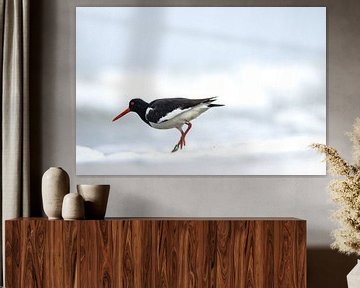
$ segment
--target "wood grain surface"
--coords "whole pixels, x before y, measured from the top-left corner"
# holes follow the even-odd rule
[[[41,218],[24,218],[6,221],[5,227],[6,233],[6,287],[84,287],[88,288],[111,287],[182,287],[238,287],[242,288],[267,287],[301,288],[306,287],[306,221],[294,219],[245,219],[241,218],[213,219],[174,219],[158,218],[68,221],[56,220],[49,221]]]

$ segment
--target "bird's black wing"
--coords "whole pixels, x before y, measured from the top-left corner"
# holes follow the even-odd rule
[[[216,100],[216,96],[211,98],[198,99],[176,98],[168,98],[158,99],[153,101],[149,103],[149,106],[145,117],[149,122],[158,123],[160,119],[164,117],[170,113],[177,110],[180,114],[182,110],[190,108],[202,103],[210,103]]]

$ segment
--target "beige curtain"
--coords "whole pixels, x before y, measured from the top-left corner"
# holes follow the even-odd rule
[[[1,33],[0,37],[1,85],[1,129],[2,139],[1,146],[2,150],[1,157],[1,188],[2,210],[2,264],[3,272],[5,262],[4,247],[4,220],[24,216],[29,216],[29,133],[28,61],[29,23],[29,0],[0,0],[0,29]]]

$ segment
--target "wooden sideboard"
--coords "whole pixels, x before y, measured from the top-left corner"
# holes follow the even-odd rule
[[[120,218],[101,220],[85,220],[77,221],[49,220],[42,218],[23,218],[5,221],[6,251],[6,287],[43,287],[47,288],[80,287],[93,288],[106,287],[132,287],[136,288],[149,287],[237,287],[246,288],[257,287],[276,287],[293,288],[306,287],[306,221],[292,218]]]

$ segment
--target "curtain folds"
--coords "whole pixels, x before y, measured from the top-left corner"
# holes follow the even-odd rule
[[[1,80],[1,133],[2,137],[1,146],[1,178],[2,224],[2,266],[4,269],[4,220],[24,216],[29,216],[29,178],[30,174],[29,159],[29,107],[28,80],[29,6],[29,0],[0,0],[0,41],[0,55],[1,67],[0,72]]]

